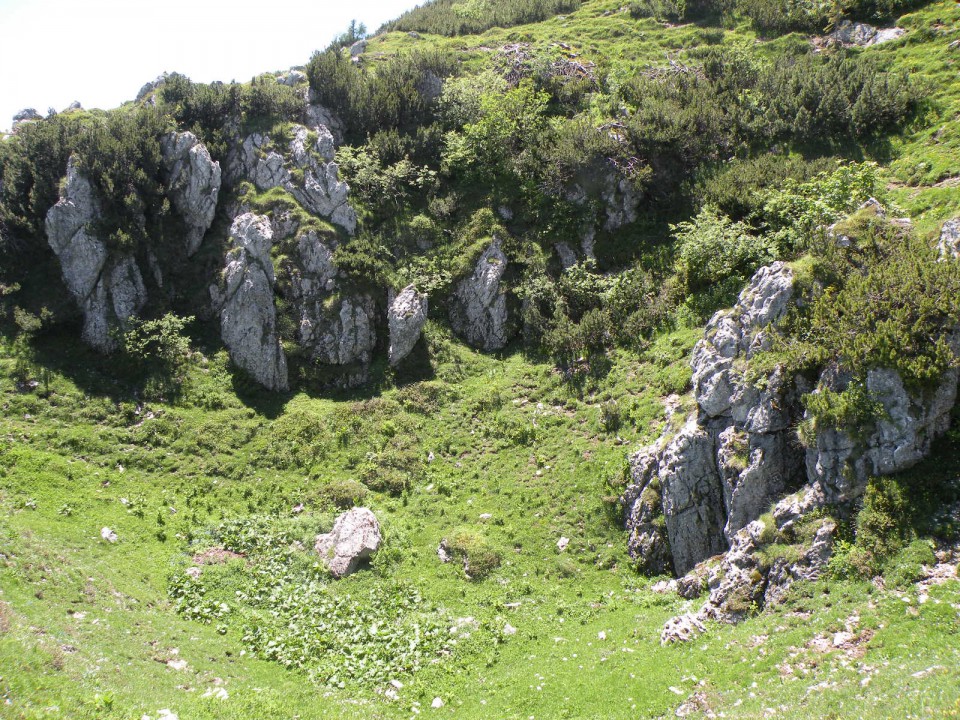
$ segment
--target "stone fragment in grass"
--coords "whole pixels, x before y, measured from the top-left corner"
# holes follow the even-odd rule
[[[100,535],[102,539],[110,543],[115,543],[118,541],[118,537],[116,533],[108,527],[103,527],[100,532]]]

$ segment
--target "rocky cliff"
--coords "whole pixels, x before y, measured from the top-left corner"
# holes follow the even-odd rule
[[[895,368],[868,369],[862,383],[876,410],[873,418],[854,427],[820,424],[801,400],[825,392],[842,392],[855,380],[851,372],[835,362],[821,369],[813,381],[802,375],[789,376],[781,364],[768,373],[750,372],[753,360],[770,346],[770,331],[792,308],[807,301],[797,294],[795,272],[785,263],[776,263],[758,270],[733,307],[713,316],[691,359],[694,409],[682,424],[671,421],[661,439],[631,456],[631,482],[621,498],[626,514],[630,552],[649,573],[672,571],[683,577],[675,588],[693,598],[705,587],[711,592],[699,614],[674,619],[665,629],[664,641],[685,639],[707,619],[736,620],[752,608],[779,599],[793,580],[816,577],[829,559],[837,524],[830,519],[810,521],[814,510],[828,506],[841,508],[862,496],[870,477],[904,471],[928,455],[933,441],[947,430],[957,395],[959,372],[953,365],[930,388],[910,388]],[[807,536],[806,550],[798,558],[762,563],[757,551],[775,538],[794,537],[801,525]],[[942,261],[954,261],[955,220],[944,224],[938,245]],[[945,327],[944,332],[955,356],[960,350],[957,328]],[[802,424],[813,434],[801,441],[796,428]]]
[[[116,347],[115,331],[127,329],[131,318],[141,310],[147,299],[142,275],[132,255],[121,251],[111,251],[97,230],[96,223],[100,216],[100,203],[93,186],[83,174],[75,159],[70,158],[61,198],[48,213],[46,219],[46,232],[49,244],[59,260],[64,281],[83,315],[82,339],[95,348],[108,353]]]

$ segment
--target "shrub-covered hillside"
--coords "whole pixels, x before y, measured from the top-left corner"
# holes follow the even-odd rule
[[[960,482],[956,401],[960,371],[960,11],[954,2],[679,2],[433,0],[368,35],[358,23],[299,67],[240,83],[200,83],[168,73],[113,111],[74,109],[22,121],[0,143],[0,712],[19,718],[391,718],[422,716],[531,718],[951,716],[959,712]],[[377,550],[352,557],[348,576],[333,538],[357,507],[373,513]]]

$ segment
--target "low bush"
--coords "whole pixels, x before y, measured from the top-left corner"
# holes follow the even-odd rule
[[[463,529],[454,533],[446,544],[455,559],[462,561],[465,573],[469,579],[482,580],[501,565],[502,554],[485,536],[473,530]]]

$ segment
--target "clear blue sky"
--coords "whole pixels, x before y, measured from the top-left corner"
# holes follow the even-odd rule
[[[133,98],[143,84],[165,71],[182,73],[197,81],[245,81],[262,72],[280,70],[306,63],[313,51],[324,47],[354,19],[366,24],[370,31],[416,5],[421,0],[255,0],[163,0],[157,4],[137,0],[0,0],[0,130],[9,128],[13,114],[26,107],[34,107],[44,116],[50,106],[60,111],[76,99],[85,107],[111,108]]]

